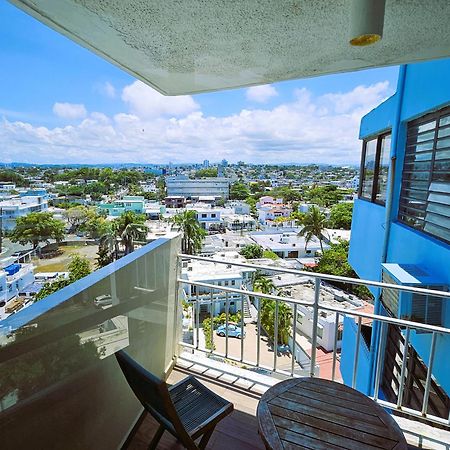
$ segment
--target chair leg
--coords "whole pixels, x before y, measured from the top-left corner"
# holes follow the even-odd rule
[[[165,430],[163,426],[161,425],[160,425],[157,431],[150,444],[149,445],[148,450],[155,450]]]
[[[202,450],[204,450],[213,432],[214,432],[215,426],[214,426],[203,435],[199,444],[199,448]]]

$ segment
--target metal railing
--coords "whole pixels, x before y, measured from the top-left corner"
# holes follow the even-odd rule
[[[362,324],[363,319],[379,324],[380,330],[375,343],[376,353],[374,371],[375,379],[370,388],[370,397],[382,406],[413,417],[444,425],[450,425],[450,417],[444,418],[427,413],[432,381],[432,373],[436,350],[436,342],[439,336],[450,336],[450,328],[432,325],[365,312],[357,309],[348,309],[326,304],[320,302],[321,284],[326,281],[389,289],[450,299],[450,292],[446,292],[374,281],[282,268],[221,260],[191,255],[179,254],[178,259],[194,259],[209,262],[213,264],[222,264],[255,269],[306,276],[314,280],[314,300],[310,301],[229,287],[178,278],[179,292],[182,285],[195,286],[210,290],[211,343],[213,340],[213,305],[215,301],[222,301],[225,293],[226,332],[224,353],[217,352],[212,348],[201,348],[199,341],[200,324],[199,315],[199,306],[203,302],[197,297],[192,299],[194,318],[195,338],[193,344],[182,342],[178,343],[183,347],[211,354],[257,368],[266,369],[273,373],[290,377],[308,375],[312,377],[317,376],[317,350],[319,315],[321,311],[334,313],[334,339],[332,355],[332,368],[331,379],[336,382],[336,376],[338,356],[339,328],[342,319],[346,317],[353,318],[357,325],[356,344],[353,360],[351,386],[355,388],[357,383]],[[229,294],[241,294],[241,311],[243,311],[244,296],[250,295],[257,300],[256,347],[256,360],[246,360],[244,353],[244,338],[240,339],[240,357],[230,356],[228,331],[229,319]],[[431,333],[431,340],[423,400],[421,408],[416,410],[402,405],[404,396],[408,354],[408,344],[410,343],[411,333],[415,331]],[[387,329],[390,324],[404,329],[404,341],[398,392],[398,399],[395,403],[380,399],[380,387],[382,376]],[[299,306],[312,308],[312,323],[310,363],[308,369],[295,370],[297,345],[296,337],[297,331],[297,310]],[[278,368],[278,318],[280,301],[290,305],[293,313],[291,356],[291,366],[289,371]],[[264,298],[275,301],[273,344],[273,362],[270,367],[261,363],[261,338],[262,334],[261,313],[261,302]],[[222,292],[221,297],[214,298],[213,292]],[[242,312],[241,317],[241,328],[244,326]]]

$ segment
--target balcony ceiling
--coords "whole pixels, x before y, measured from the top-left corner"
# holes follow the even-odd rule
[[[450,0],[387,0],[383,40],[371,46],[361,48],[349,46],[350,0],[100,0],[10,0],[15,4],[39,20],[130,73],[164,94],[173,95],[195,93],[267,83],[278,81],[444,57],[450,56]]]

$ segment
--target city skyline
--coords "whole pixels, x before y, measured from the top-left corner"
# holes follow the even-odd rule
[[[206,159],[219,161],[224,158],[233,163],[242,160],[254,164],[292,163],[315,163],[345,165],[359,163],[361,145],[357,135],[361,117],[395,92],[398,67],[392,67],[292,81],[221,92],[190,96],[166,97],[43,25],[7,3],[0,6],[0,56],[6,69],[0,75],[2,94],[0,98],[0,161],[6,163],[109,164],[138,163],[142,164],[189,163],[194,158],[200,162]]]

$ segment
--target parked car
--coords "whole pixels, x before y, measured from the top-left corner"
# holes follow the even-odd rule
[[[239,326],[232,324],[228,324],[228,336],[231,337],[235,337],[239,339],[246,336],[245,335],[245,331],[242,330]],[[226,336],[227,332],[227,328],[226,325],[222,325],[217,328],[216,333],[218,335],[222,337]]]
[[[107,306],[112,305],[112,299],[111,295],[107,294],[106,294],[98,296],[94,300],[94,305],[99,308]]]

